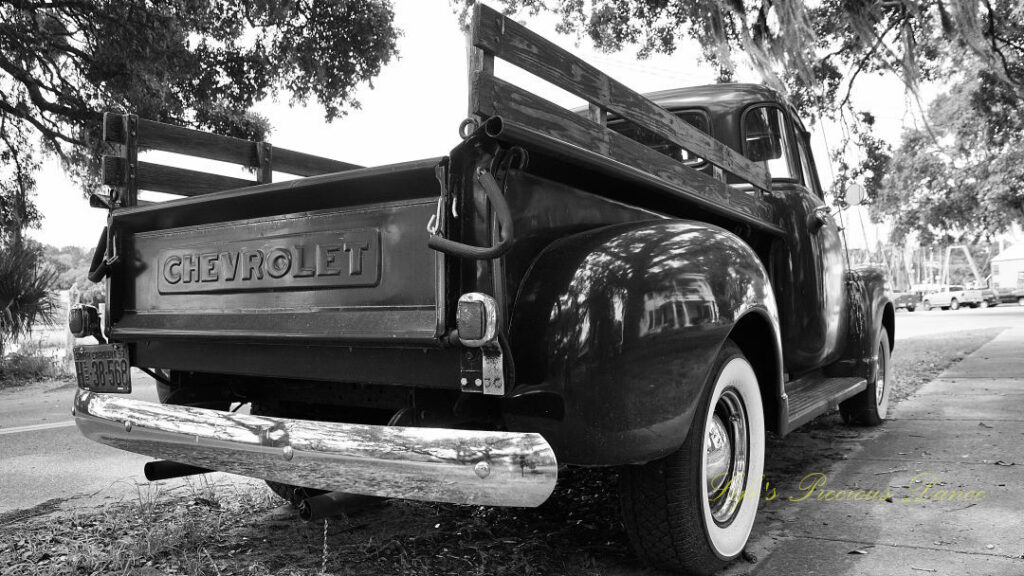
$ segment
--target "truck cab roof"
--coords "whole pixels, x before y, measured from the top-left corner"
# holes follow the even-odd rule
[[[675,112],[686,111],[701,111],[706,117],[713,137],[738,151],[743,151],[739,141],[741,116],[744,110],[754,104],[774,104],[787,111],[796,121],[800,129],[804,128],[792,107],[780,93],[768,87],[757,84],[734,84],[730,83],[705,85],[671,89],[645,94],[646,97],[668,110]]]
[[[684,108],[703,108],[711,112],[724,112],[733,111],[754,103],[773,102],[788,108],[788,104],[782,95],[770,88],[759,84],[729,84],[714,84],[670,89],[649,93],[644,95],[667,109]]]

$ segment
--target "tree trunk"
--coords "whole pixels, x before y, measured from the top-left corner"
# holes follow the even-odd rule
[[[73,372],[75,368],[74,361],[74,347],[76,344],[76,337],[71,333],[69,324],[65,321],[65,337],[66,339],[63,359],[65,370]],[[80,294],[76,285],[73,283],[67,293],[67,311],[70,313],[71,308],[80,301]]]

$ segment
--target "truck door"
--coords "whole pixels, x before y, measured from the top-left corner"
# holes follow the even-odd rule
[[[839,230],[824,200],[816,174],[806,132],[798,127],[787,110],[775,103],[755,105],[745,111],[742,120],[744,152],[751,159],[765,162],[773,180],[769,201],[774,204],[787,232],[785,242],[776,242],[771,257],[771,270],[780,312],[786,372],[795,374],[819,367],[838,359],[844,344],[846,316],[843,286],[844,266]]]

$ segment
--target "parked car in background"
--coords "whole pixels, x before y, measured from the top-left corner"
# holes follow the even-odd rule
[[[896,309],[905,309],[909,312],[913,312],[916,308],[920,306],[922,302],[922,293],[919,291],[911,291],[909,292],[897,292],[893,294],[893,301]]]
[[[997,292],[1000,302],[1004,304],[1016,304],[1024,306],[1024,290],[1020,289],[999,289]]]
[[[980,290],[982,296],[982,300],[979,305],[983,308],[997,306],[1001,301],[1000,297],[994,289],[986,287]]]
[[[927,311],[937,307],[945,310],[947,309],[956,310],[963,306],[978,307],[983,300],[981,291],[977,290],[967,290],[963,285],[943,285],[923,296],[922,307]]]

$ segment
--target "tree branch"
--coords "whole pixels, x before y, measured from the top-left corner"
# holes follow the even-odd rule
[[[40,82],[30,77],[24,70],[12,65],[9,61],[4,58],[0,57],[0,69],[6,71],[16,80],[20,82],[28,94],[30,101],[42,112],[47,112],[73,120],[84,121],[100,119],[101,114],[85,109],[72,107],[50,102],[43,96],[40,90]],[[28,115],[15,113],[21,118]]]
[[[39,131],[43,137],[50,141],[53,146],[54,152],[58,154],[62,160],[68,160],[57,142],[58,139],[74,145],[86,145],[84,141],[70,137],[58,130],[48,127],[35,118],[20,111],[6,102],[6,95],[0,92],[4,99],[0,99],[0,110],[29,123]]]
[[[875,58],[877,49],[883,44],[885,38],[892,30],[898,21],[894,19],[882,33],[875,35],[875,42],[869,50],[863,56],[858,62],[849,78],[845,95],[840,103],[839,108],[843,108],[848,105],[852,95],[852,88],[855,80],[871,60]]]
[[[992,50],[998,57],[1001,63],[1003,70],[1003,74],[1009,83],[1016,84],[1013,79],[1013,75],[1011,72],[1011,66],[1006,56],[999,47],[997,41],[1000,37],[996,31],[995,13],[990,0],[983,0],[988,12],[988,30]],[[1021,93],[1021,86],[1017,86],[1016,92]]]

